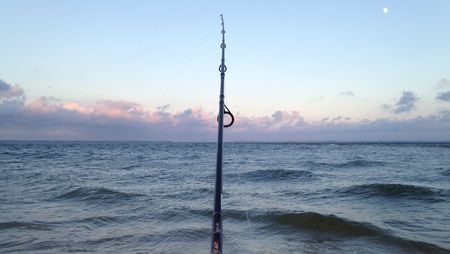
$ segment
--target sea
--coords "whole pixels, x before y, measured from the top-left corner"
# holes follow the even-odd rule
[[[223,178],[223,253],[450,253],[450,143],[287,143],[225,142],[224,147]],[[103,142],[1,141],[0,146],[0,253],[210,253],[216,155],[216,143],[138,142]]]

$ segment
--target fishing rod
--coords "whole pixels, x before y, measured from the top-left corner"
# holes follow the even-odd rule
[[[225,50],[226,46],[225,41],[225,32],[223,16],[221,13],[220,18],[221,16],[222,36],[222,42],[220,46],[222,50],[221,66],[219,66],[220,76],[221,81],[220,84],[219,111],[218,120],[218,137],[217,146],[216,169],[215,196],[214,203],[214,207],[212,219],[212,233],[211,254],[222,254],[222,241],[223,237],[222,226],[222,210],[221,206],[222,190],[222,172],[223,150],[223,129],[231,126],[234,122],[234,117],[230,110],[225,106],[224,101],[224,85],[225,73],[227,69],[225,65]],[[231,117],[231,122],[225,125],[224,124],[224,117],[225,113]]]

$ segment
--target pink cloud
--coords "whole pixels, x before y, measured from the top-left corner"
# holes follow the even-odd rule
[[[72,101],[66,102],[50,97],[40,97],[29,103],[8,100],[0,104],[0,139],[24,139],[35,139],[59,139],[63,136],[70,139],[135,139],[190,140],[189,136],[197,138],[212,137],[215,130],[215,117],[200,108],[193,108],[173,113],[165,111],[167,107],[156,110],[148,110],[138,103],[127,101],[119,101],[105,100],[84,104]],[[24,130],[20,136],[20,129]]]
[[[307,124],[302,116],[301,116],[299,111],[284,111],[278,110],[269,116],[253,117],[239,116],[236,120],[237,126],[235,131],[240,132],[250,129],[256,129],[269,132],[274,132],[287,129],[298,128]]]
[[[57,110],[62,106],[58,104],[56,104],[59,100],[53,97],[47,97],[43,96],[45,97],[40,97],[30,103],[25,105],[25,108],[30,111],[35,112],[53,112]]]
[[[0,98],[10,98],[24,96],[24,92],[20,85],[13,85],[9,84],[4,81],[0,79]]]
[[[102,140],[160,140],[183,141],[215,141],[217,134],[217,120],[216,113],[208,112],[201,108],[190,108],[177,112],[168,112],[169,105],[160,106],[155,110],[150,110],[135,102],[104,100],[91,103],[82,103],[73,101],[65,102],[52,97],[41,97],[29,103],[25,103],[23,96],[9,97],[0,101],[0,139],[51,139]],[[247,116],[238,112],[235,116],[235,124],[230,128],[225,130],[225,139],[239,141],[327,141],[331,140],[346,141],[378,141],[382,140],[413,141],[450,141],[450,111],[445,111],[424,117],[420,116],[406,120],[379,119],[375,120],[352,121],[350,118],[341,116],[325,118],[321,121],[314,122],[306,121],[300,111],[285,111],[279,110],[265,116]],[[12,86],[7,86],[9,92]],[[6,91],[5,84],[2,89]]]
[[[200,108],[188,109],[181,112],[174,113],[170,113],[163,111],[155,111],[147,110],[138,103],[127,101],[121,101],[103,100],[93,103],[84,105],[77,102],[69,101],[70,102],[60,103],[57,99],[50,97],[40,97],[35,100],[25,105],[24,108],[31,112],[40,113],[49,113],[59,111],[68,111],[89,117],[106,117],[112,119],[119,119],[131,121],[139,121],[151,123],[169,123],[175,125],[179,125],[187,121],[205,121],[210,119],[211,117]]]

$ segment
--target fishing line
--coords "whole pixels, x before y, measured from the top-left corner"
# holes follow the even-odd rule
[[[248,228],[250,235],[253,235],[252,232],[251,222],[249,218],[250,217],[248,211],[248,209],[244,207],[244,210],[246,217]],[[240,167],[237,167],[236,165],[236,170],[238,177],[238,185],[241,186],[245,186],[242,184],[241,177]],[[243,196],[241,195],[239,195],[239,200],[242,205],[244,203]],[[234,142],[229,142],[231,143],[230,146],[231,150],[235,150]]]
[[[164,92],[160,95],[157,101],[161,101],[171,89],[176,82],[177,82],[184,72],[194,57],[203,45],[204,43],[209,37],[215,27],[217,22],[213,21],[208,32],[207,33],[203,38],[198,45],[187,59],[173,79],[166,88]]]

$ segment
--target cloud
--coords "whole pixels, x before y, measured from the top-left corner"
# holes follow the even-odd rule
[[[199,140],[206,140],[214,136],[213,128],[215,124],[215,118],[200,109],[193,108],[174,113],[147,110],[137,103],[126,101],[117,101],[105,100],[83,105],[76,102],[63,102],[50,97],[41,97],[27,104],[17,100],[7,100],[0,103],[0,139],[51,139],[104,140],[176,140],[180,141]]]
[[[448,92],[441,92],[437,94],[436,99],[448,102],[450,102],[450,91],[446,91]]]
[[[217,133],[216,114],[206,112],[200,108],[188,108],[179,112],[164,112],[159,110],[153,111],[145,109],[137,103],[125,101],[100,101],[84,105],[74,102],[62,102],[50,97],[41,97],[32,102],[28,103],[18,100],[6,100],[0,103],[0,139],[39,140],[157,140],[184,141],[215,141]],[[332,118],[328,117],[316,122],[312,121],[306,121],[298,111],[286,111],[278,110],[267,116],[251,117],[237,114],[235,125],[225,131],[225,139],[239,141],[393,141],[450,141],[450,111],[445,111],[438,114],[425,117],[420,116],[407,120],[398,120],[386,119],[355,121],[351,122],[350,118],[342,116]]]
[[[442,78],[436,85],[438,89],[450,87],[450,81],[446,80],[448,79]]]
[[[332,119],[333,122],[342,121],[349,121],[352,119],[349,117],[344,117],[340,115],[339,116]]]
[[[52,97],[42,97],[30,102],[26,102],[19,97],[12,97],[6,100],[0,100],[0,140],[124,140],[215,141],[217,137],[217,117],[215,113],[206,112],[201,108],[189,108],[176,112],[168,112],[169,105],[160,106],[155,110],[150,110],[135,102],[125,101],[102,100],[84,104],[73,101],[66,102]],[[290,111],[278,110],[264,116],[246,116],[239,113],[235,115],[235,124],[230,128],[225,130],[225,139],[237,141],[450,141],[450,111],[444,111],[434,115],[420,116],[405,120],[382,119],[355,121],[346,116],[328,117],[318,121],[306,121],[300,111]],[[419,99],[411,92],[405,92],[395,106],[395,110],[401,107],[414,107],[414,103]]]
[[[392,106],[388,104],[384,104],[380,106],[382,107],[381,108],[385,111],[392,111]]]
[[[363,120],[354,122],[342,121],[340,120],[346,120],[345,117],[338,117],[331,119],[328,117],[316,122],[306,122],[302,125],[289,128],[267,131],[266,126],[259,125],[255,125],[240,132],[233,130],[226,134],[230,140],[253,141],[450,141],[450,111],[444,111],[437,114],[424,117],[420,116],[406,120],[381,119],[373,120]]]
[[[321,119],[320,122],[321,123],[332,124],[341,123],[345,121],[351,121],[351,117],[350,117],[339,115],[339,116],[331,118],[332,117],[326,117]]]
[[[402,95],[398,101],[396,102],[394,112],[397,114],[411,111],[415,108],[415,104],[419,99],[413,92],[409,91],[404,91]]]
[[[24,96],[24,92],[22,88],[18,85],[17,84],[13,86],[0,79],[0,99],[3,98],[8,98],[19,97]]]
[[[340,96],[345,97],[354,97],[355,95],[353,91],[347,90],[348,91],[343,91],[339,93]]]
[[[165,111],[169,109],[170,108],[170,104],[164,104],[166,105],[158,106],[157,109],[159,111]]]
[[[298,128],[306,124],[305,119],[301,116],[299,111],[285,111],[277,110],[269,116],[255,117],[250,117],[239,115],[235,117],[235,125],[231,128],[233,128],[238,132],[246,132],[249,130],[256,130],[266,132],[275,132]]]

